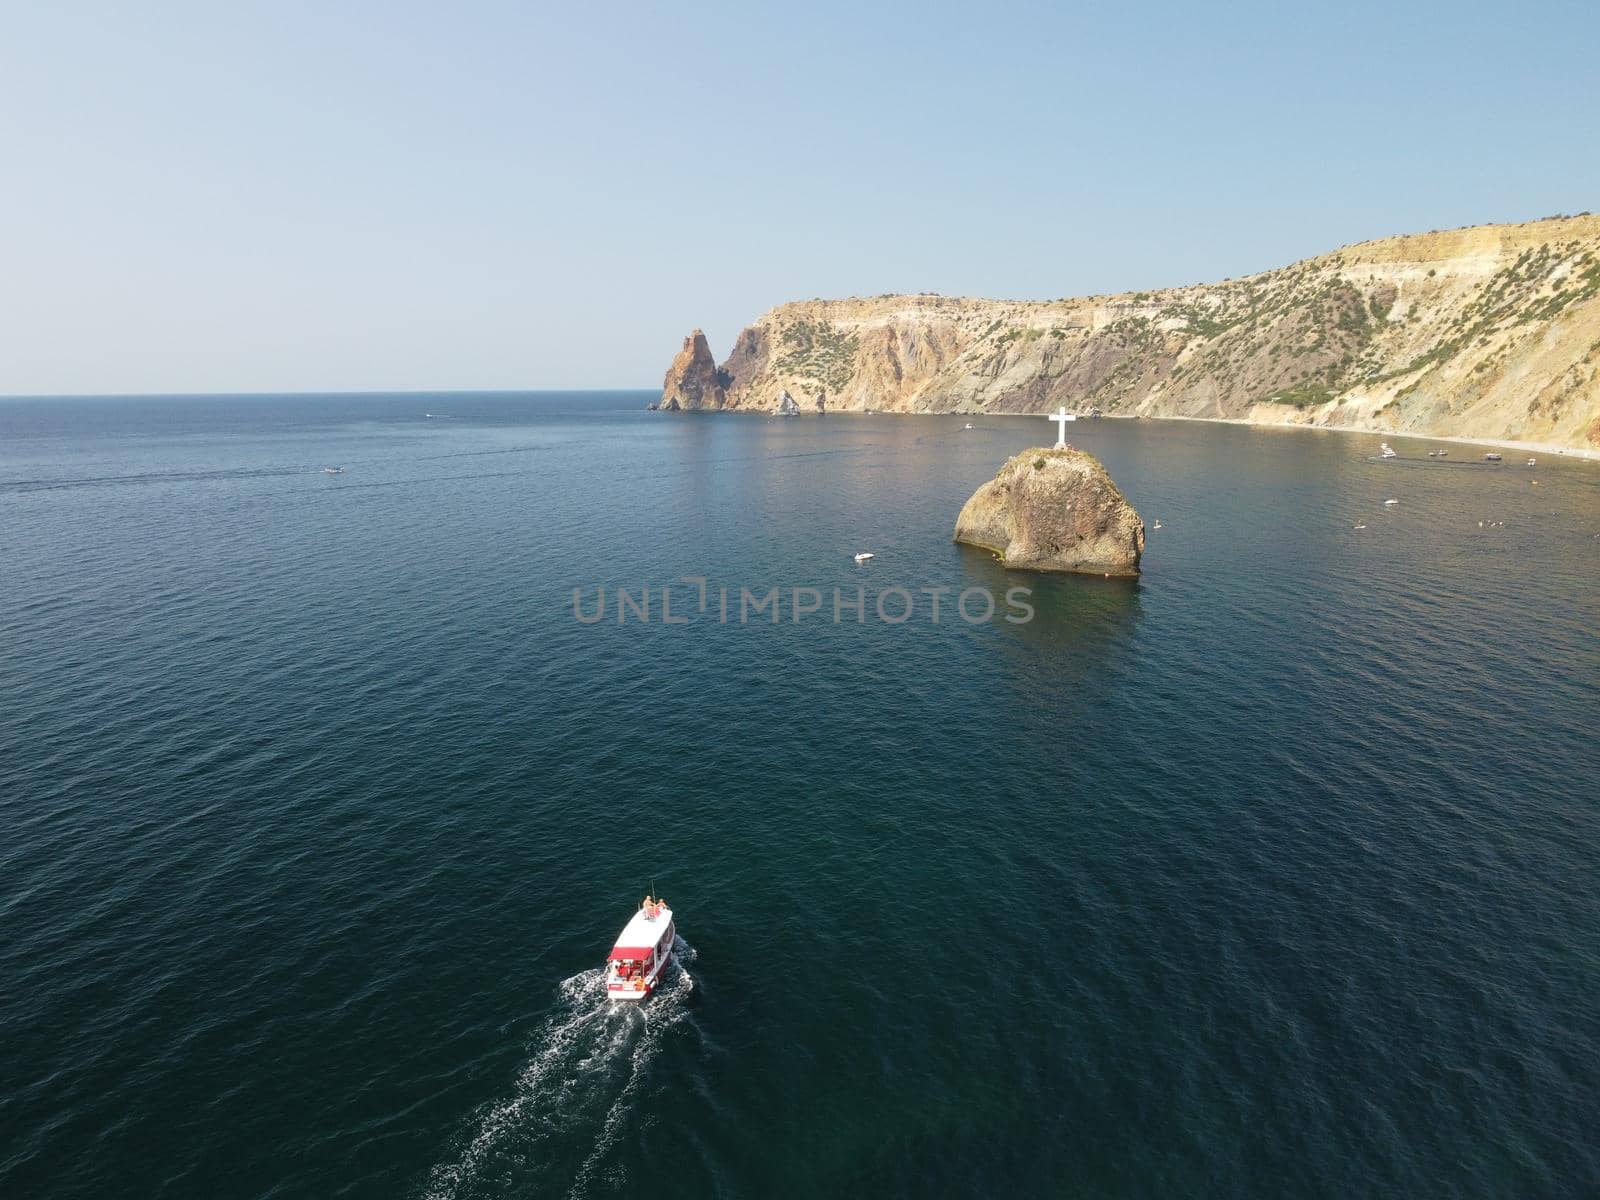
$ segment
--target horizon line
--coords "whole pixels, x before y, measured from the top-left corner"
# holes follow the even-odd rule
[[[0,402],[14,400],[174,398],[181,399],[220,399],[286,397],[479,395],[538,395],[542,394],[655,392],[660,390],[659,385],[643,387],[581,387],[385,389],[379,388],[288,390],[230,391],[191,390],[171,391],[20,393],[0,393]]]

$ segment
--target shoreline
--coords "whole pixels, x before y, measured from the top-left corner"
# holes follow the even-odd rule
[[[1552,442],[1434,434],[1375,429],[1357,426],[1292,422],[1257,422],[1239,418],[1212,418],[1185,416],[1138,417],[1120,415],[1098,419],[1180,421],[1235,425],[1264,430],[1288,430],[1321,431],[1369,435],[1383,439],[1410,439],[1528,451],[1592,461],[1600,461],[1600,450],[1579,448]]]
[[[1105,414],[1098,418],[1078,417],[1078,422],[1098,420],[1115,421],[1175,421],[1230,425],[1268,431],[1279,430],[1362,434],[1384,439],[1409,439],[1541,453],[1585,461],[1600,462],[1600,449],[1575,447],[1556,442],[1435,434],[1376,429],[1358,426],[1293,422],[1259,422],[1241,418],[1214,418],[1173,415],[1155,417],[1126,414]],[[941,413],[875,409],[871,415],[967,418],[1023,418],[1033,420],[1044,418],[1047,414],[972,411]],[[854,409],[829,410],[826,415],[864,416],[866,411]],[[760,414],[765,410],[749,409],[724,409],[715,411]],[[802,418],[813,414],[801,413]]]

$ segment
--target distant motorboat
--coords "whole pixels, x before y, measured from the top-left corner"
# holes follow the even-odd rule
[[[1400,502],[1396,499],[1391,498],[1384,501],[1384,506],[1395,506]]]
[[[875,557],[872,552],[860,552],[853,556],[856,563],[862,563]]]
[[[1439,450],[1437,453],[1439,457],[1443,458],[1448,456],[1449,452],[1448,450]]]
[[[1159,520],[1153,521],[1153,529],[1158,530],[1162,528],[1162,524]]]
[[[964,424],[964,430],[971,430],[975,427],[970,423]]]
[[[1358,522],[1352,527],[1356,530],[1365,530],[1367,527],[1365,523]]]
[[[1390,445],[1385,442],[1380,444],[1380,456],[1385,459],[1397,457],[1397,454]]]
[[[1527,460],[1526,464],[1528,467],[1532,467],[1536,465],[1536,458],[1531,457]]]
[[[1489,452],[1484,455],[1485,461],[1492,461],[1496,462],[1501,461],[1503,456],[1499,453],[1493,452]]]
[[[344,472],[342,467],[331,467],[323,467],[323,473],[333,475],[345,473]]]
[[[1429,457],[1437,457],[1439,452],[1435,451],[1429,451],[1427,453]]]

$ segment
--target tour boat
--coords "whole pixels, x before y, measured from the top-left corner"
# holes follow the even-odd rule
[[[1397,457],[1397,453],[1385,442],[1380,444],[1381,455],[1384,459]]]
[[[671,959],[675,933],[672,912],[664,900],[647,896],[621,933],[608,957],[605,978],[607,996],[613,1000],[640,1001],[652,993]]]

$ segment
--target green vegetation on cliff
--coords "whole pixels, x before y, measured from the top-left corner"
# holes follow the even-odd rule
[[[847,385],[854,370],[855,357],[859,348],[859,338],[842,332],[823,322],[798,320],[781,327],[781,338],[785,351],[777,360],[777,366],[795,377],[819,383],[832,392],[838,392]]]

